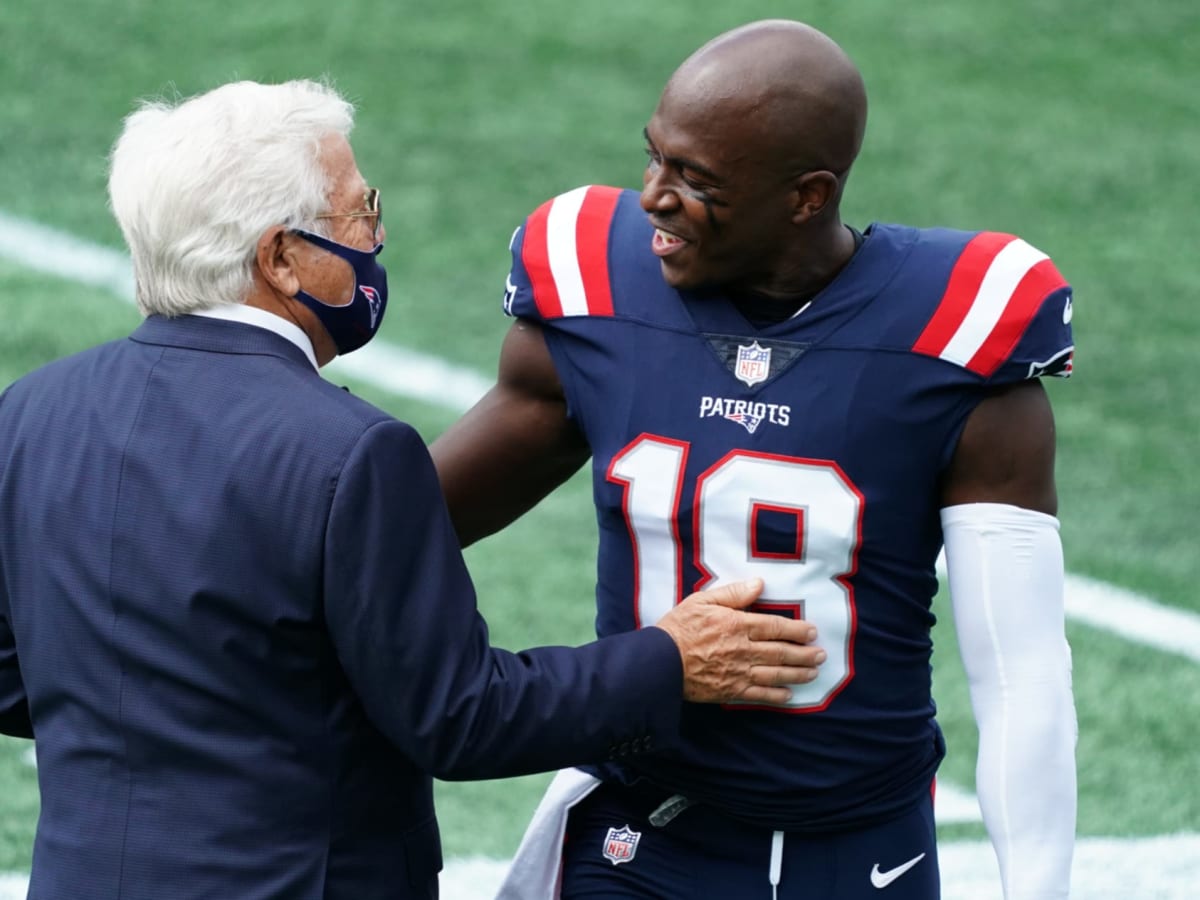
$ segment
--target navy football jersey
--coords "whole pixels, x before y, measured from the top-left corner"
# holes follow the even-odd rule
[[[853,827],[900,814],[927,792],[944,751],[931,694],[931,599],[936,591],[935,561],[941,548],[939,483],[968,415],[990,386],[1045,375],[1068,375],[1072,366],[1071,290],[1047,256],[1015,236],[873,224],[850,262],[807,308],[786,321],[758,329],[724,295],[680,292],[666,285],[651,247],[653,230],[635,192],[590,185],[553,198],[531,214],[513,236],[504,312],[541,323],[573,417],[593,451],[594,496],[599,526],[597,632],[602,636],[650,625],[693,590],[756,576],[765,579],[761,607],[814,622],[828,658],[815,682],[797,686],[787,706],[688,705],[680,750],[637,758],[631,767],[662,785],[750,822],[798,832]]]

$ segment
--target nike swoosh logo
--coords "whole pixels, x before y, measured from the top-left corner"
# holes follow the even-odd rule
[[[877,889],[884,889],[915,866],[926,856],[924,852],[900,865],[885,872],[880,871],[878,863],[874,865],[870,875],[871,884]]]

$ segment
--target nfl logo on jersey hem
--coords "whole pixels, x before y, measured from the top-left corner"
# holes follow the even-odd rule
[[[633,831],[626,825],[619,828],[610,828],[606,835],[603,852],[604,857],[610,860],[614,866],[629,862],[634,858],[642,833]]]

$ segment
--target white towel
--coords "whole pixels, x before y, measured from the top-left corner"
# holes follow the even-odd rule
[[[572,768],[558,771],[534,813],[497,895],[495,900],[559,900],[561,885],[562,851],[569,811],[601,783],[599,779],[578,769]]]

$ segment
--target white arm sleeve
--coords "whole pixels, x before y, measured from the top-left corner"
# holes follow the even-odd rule
[[[954,620],[980,739],[975,784],[984,821],[996,852],[1006,900],[1067,900],[1076,820],[1075,748],[1077,729],[1071,682],[1071,657],[1064,630],[1064,568],[1056,517],[1004,504],[982,503],[951,506],[941,511]]]

